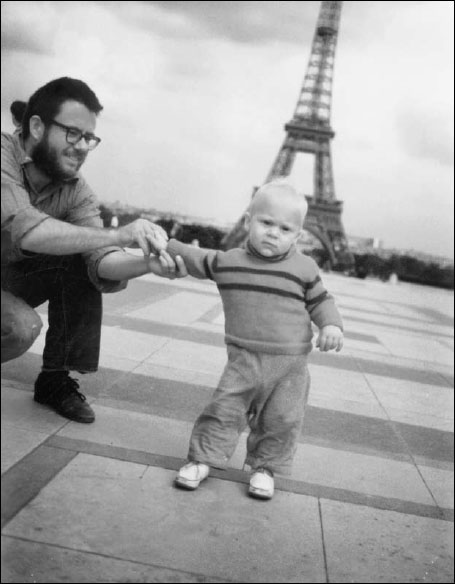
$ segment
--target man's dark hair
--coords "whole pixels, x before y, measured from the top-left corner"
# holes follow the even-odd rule
[[[10,111],[12,115],[18,122],[22,122],[23,116],[27,106],[27,102],[19,100],[14,100],[16,101],[13,101],[10,107]]]
[[[67,101],[75,101],[81,103],[90,111],[98,115],[103,108],[94,92],[83,81],[67,77],[63,77],[58,79],[53,80],[37,90],[30,98],[22,120],[22,132],[25,140],[30,134],[29,121],[32,116],[37,115],[46,123],[53,119],[59,112],[62,104]]]

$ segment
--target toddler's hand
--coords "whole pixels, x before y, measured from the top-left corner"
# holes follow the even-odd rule
[[[343,333],[339,327],[332,325],[327,325],[320,329],[318,338],[316,342],[316,347],[318,347],[321,352],[329,351],[335,348],[337,353],[342,349],[343,345]]]
[[[169,255],[167,251],[163,250],[160,253],[158,258],[162,268],[162,276],[171,279],[186,277],[188,274],[185,264],[181,256],[176,256],[175,260]]]

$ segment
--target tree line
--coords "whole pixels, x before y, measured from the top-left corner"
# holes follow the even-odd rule
[[[454,266],[441,266],[434,262],[425,261],[409,255],[393,254],[388,258],[384,258],[374,253],[358,254],[354,253],[354,265],[348,275],[360,278],[373,277],[386,281],[394,274],[402,281],[446,288],[454,290]],[[176,238],[185,243],[197,243],[200,247],[212,249],[221,249],[224,232],[212,226],[193,224],[181,224],[171,219],[159,219],[155,222],[163,227],[169,235]],[[117,216],[119,226],[125,225],[138,218],[147,215],[139,211],[121,213]],[[113,211],[104,205],[100,205],[101,217],[105,226],[110,226],[113,215]],[[321,250],[315,250],[314,254],[309,254],[323,267],[324,259]]]

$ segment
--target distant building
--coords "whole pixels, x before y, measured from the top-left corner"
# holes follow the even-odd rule
[[[371,237],[361,237],[348,235],[347,239],[350,250],[354,253],[371,253],[383,249],[383,242],[379,238]]]

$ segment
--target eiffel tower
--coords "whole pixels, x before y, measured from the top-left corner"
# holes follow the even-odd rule
[[[276,159],[264,183],[276,178],[289,176],[297,153],[301,152],[314,154],[314,196],[306,196],[308,204],[308,211],[304,226],[323,246],[328,257],[330,266],[336,269],[345,269],[353,266],[353,257],[349,250],[341,218],[343,204],[335,198],[335,193],[330,144],[335,134],[330,125],[333,71],[336,45],[342,1],[322,1],[315,33],[313,39],[310,59],[293,118],[284,126],[287,133]],[[239,247],[245,242],[246,236],[242,216],[225,238],[222,243],[225,248]],[[253,188],[253,195],[257,188]]]

